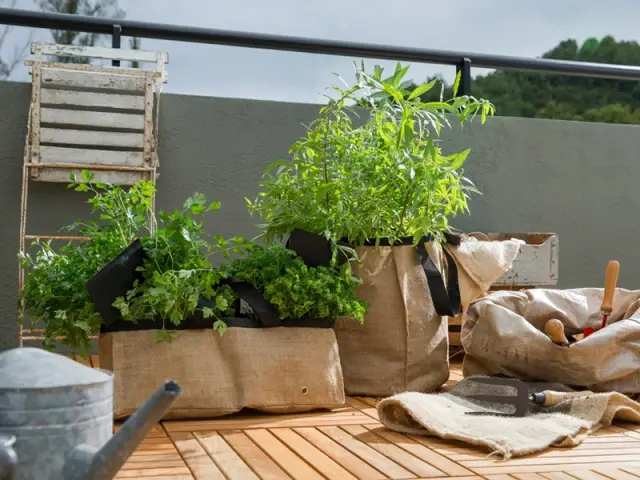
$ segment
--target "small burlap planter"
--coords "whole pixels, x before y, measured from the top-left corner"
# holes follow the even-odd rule
[[[615,420],[640,423],[640,404],[619,393],[595,393],[588,391],[573,392],[564,385],[545,383],[528,383],[530,392],[552,392],[570,397],[551,407],[530,406],[528,415],[522,417],[469,415],[465,412],[494,411],[508,413],[513,407],[484,404],[466,399],[464,395],[477,394],[515,395],[511,387],[480,385],[472,377],[460,381],[449,393],[427,394],[408,392],[382,400],[377,407],[380,420],[387,428],[404,433],[435,436],[445,439],[457,440],[474,445],[485,446],[492,452],[506,458],[524,455],[544,450],[551,446],[570,447],[580,444],[589,434],[604,426],[608,426]]]
[[[431,391],[446,383],[449,377],[447,315],[455,316],[459,312],[460,304],[456,266],[452,257],[444,252],[437,242],[420,242],[417,247],[410,245],[357,247],[357,251],[362,264],[354,266],[354,274],[363,281],[357,289],[358,297],[370,304],[362,325],[349,318],[339,318],[335,324],[347,395],[384,396],[407,391]]]
[[[335,333],[331,328],[301,328],[295,327],[255,328],[229,327],[222,337],[212,329],[200,330],[185,330],[178,332],[170,343],[155,341],[155,330],[145,330],[114,332],[99,335],[100,367],[114,372],[114,418],[120,419],[133,414],[166,379],[177,380],[183,392],[175,401],[164,418],[169,419],[208,418],[230,414],[247,407],[272,413],[299,412],[340,407],[345,401],[343,379]]]

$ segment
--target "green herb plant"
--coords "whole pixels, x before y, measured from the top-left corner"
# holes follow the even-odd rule
[[[90,192],[94,195],[88,200],[93,215],[97,216],[99,221],[78,222],[63,228],[89,240],[67,244],[56,251],[51,245],[51,241],[33,243],[38,248],[34,258],[30,253],[19,252],[18,257],[19,264],[26,269],[26,277],[20,301],[32,321],[30,327],[42,321],[45,326],[44,347],[50,350],[56,346],[56,337],[62,337],[61,343],[80,350],[81,355],[87,356],[90,351],[90,336],[98,334],[102,319],[96,311],[86,287],[86,281],[118,255],[136,238],[139,232],[149,220],[150,202],[153,186],[150,182],[142,182],[132,187],[128,192],[120,188],[112,188],[100,183],[92,184],[93,176],[88,172],[83,172],[81,181],[72,176],[68,187],[80,192]],[[24,316],[18,321],[24,325]]]
[[[398,64],[393,74],[385,78],[381,67],[376,66],[372,74],[366,73],[363,67],[356,69],[356,85],[349,87],[333,86],[337,96],[320,109],[319,117],[308,127],[307,135],[292,146],[289,159],[278,160],[269,166],[260,185],[262,190],[254,201],[247,200],[250,212],[259,214],[264,219],[262,236],[268,241],[282,238],[298,228],[335,240],[346,239],[355,246],[385,238],[394,243],[402,237],[412,237],[415,243],[425,235],[432,235],[441,240],[443,232],[451,230],[449,220],[459,213],[468,211],[467,197],[478,189],[464,175],[463,165],[470,150],[445,155],[439,141],[442,128],[451,126],[450,119],[462,124],[480,115],[482,124],[494,111],[493,105],[487,101],[464,95],[445,101],[425,102],[420,97],[436,86],[435,80],[408,91],[405,78],[409,67]],[[454,85],[454,96],[459,84],[459,75]]]
[[[210,242],[203,230],[202,214],[220,208],[220,203],[208,203],[205,196],[197,193],[185,201],[183,209],[169,213],[159,212],[160,225],[156,223],[152,208],[152,199],[155,188],[151,182],[142,181],[128,189],[96,182],[91,172],[83,171],[81,181],[72,176],[69,188],[92,195],[89,200],[95,220],[77,222],[65,228],[89,240],[64,246],[57,251],[47,242],[35,242],[39,248],[34,258],[28,253],[19,253],[19,262],[27,271],[25,284],[20,300],[33,323],[44,322],[44,348],[54,349],[57,337],[62,337],[61,343],[80,350],[81,355],[88,356],[90,349],[90,336],[98,335],[101,319],[87,291],[86,282],[103,267],[114,259],[137,238],[141,239],[148,257],[142,268],[142,282],[136,283],[126,297],[117,299],[114,304],[125,320],[135,322],[141,319],[157,319],[177,325],[199,309],[206,318],[212,318],[213,326],[222,333],[226,325],[221,320],[233,298],[228,288],[218,285],[222,274],[212,266],[211,260],[214,255],[229,256],[232,251],[242,252],[243,240],[239,238],[228,241],[216,235]],[[200,298],[212,301],[213,307],[200,307],[197,302]],[[158,334],[158,340],[169,340],[170,336],[164,327]]]
[[[148,258],[142,268],[141,280],[136,282],[126,296],[118,298],[114,304],[124,319],[134,322],[138,319],[162,319],[163,328],[157,332],[158,340],[171,340],[171,331],[165,328],[167,321],[176,326],[199,310],[205,318],[213,320],[213,328],[221,334],[227,329],[222,317],[233,312],[232,306],[234,295],[231,289],[219,283],[226,275],[212,264],[214,258],[229,259],[233,253],[243,253],[246,245],[240,236],[228,241],[218,235],[210,237],[204,230],[203,214],[220,208],[220,202],[208,203],[205,195],[198,193],[184,201],[183,210],[175,210],[171,213],[159,212],[159,225],[154,234],[141,240]],[[200,306],[199,302],[204,299],[212,301],[214,307]]]
[[[326,267],[308,267],[295,253],[278,242],[266,247],[256,244],[251,247],[246,257],[232,261],[229,273],[234,277],[247,282],[263,294],[264,298],[276,308],[281,319],[300,319],[306,317],[317,319],[327,319],[334,320],[338,317],[351,317],[363,322],[363,316],[367,307],[366,303],[357,298],[355,288],[362,282],[350,273],[350,268]]]

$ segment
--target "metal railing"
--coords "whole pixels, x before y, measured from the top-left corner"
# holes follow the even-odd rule
[[[448,65],[455,66],[458,72],[462,72],[459,90],[461,94],[470,94],[471,84],[471,67],[541,72],[576,76],[631,80],[640,80],[640,67],[631,66],[519,57],[383,45],[265,34],[126,20],[122,20],[14,9],[0,8],[0,24],[36,28],[74,31],[112,35],[113,48],[119,48],[121,36],[210,44],[273,50],[368,58]]]

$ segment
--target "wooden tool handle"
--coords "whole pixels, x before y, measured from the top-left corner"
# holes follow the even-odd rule
[[[544,328],[545,334],[555,343],[559,345],[568,345],[569,342],[565,334],[564,327],[563,323],[557,319],[550,319],[546,324]]]
[[[605,287],[601,310],[610,313],[613,309],[613,301],[619,273],[619,261],[611,261],[607,264],[605,280]]]
[[[560,392],[556,392],[544,391],[546,392],[537,393],[533,394],[532,401],[536,404],[547,407],[556,405],[570,397],[570,395],[566,393]]]

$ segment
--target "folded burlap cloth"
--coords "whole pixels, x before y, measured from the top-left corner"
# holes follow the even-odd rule
[[[510,269],[520,250],[520,246],[525,242],[516,239],[499,241],[481,241],[474,237],[466,235],[461,235],[461,243],[457,246],[445,244],[444,248],[452,255],[457,264],[462,308],[463,313],[471,302],[486,295],[492,285],[506,272]]]
[[[514,387],[486,385],[474,382],[472,376],[461,381],[447,393],[426,393],[409,392],[398,394],[380,401],[377,407],[380,420],[387,428],[404,433],[435,436],[488,447],[491,452],[507,459],[513,456],[520,456],[546,449],[552,446],[572,447],[579,444],[591,433],[601,427],[610,425],[614,419],[629,422],[640,423],[640,404],[619,393],[595,393],[588,391],[573,391],[564,385],[553,383],[527,382],[530,392],[567,392],[568,398],[553,406],[543,407],[531,404],[527,416],[520,417],[466,415],[467,411],[492,411],[508,413],[513,412],[513,406],[491,404],[465,399],[464,395],[481,394],[515,395]]]

